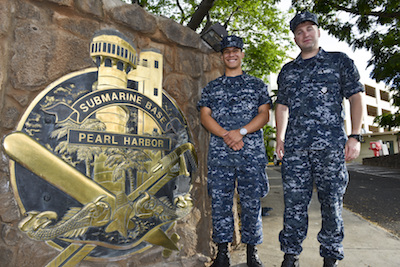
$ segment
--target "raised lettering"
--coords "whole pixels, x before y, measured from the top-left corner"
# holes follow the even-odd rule
[[[79,139],[78,137],[79,142],[82,142],[83,139],[86,139],[86,134],[84,133],[79,133]]]
[[[133,146],[137,146],[138,145],[137,140],[137,138],[133,138],[132,143]]]
[[[90,109],[84,104],[82,104],[81,103],[80,108],[83,112],[86,112]]]
[[[101,98],[103,102],[107,102],[111,101],[110,96],[108,93],[107,94],[103,94],[102,93]]]
[[[112,144],[116,144],[115,145],[119,143],[116,141],[115,140],[115,136],[112,136]]]
[[[144,139],[143,138],[139,138],[139,146],[144,146]]]
[[[148,147],[150,146],[150,139],[145,139],[145,146]]]
[[[93,99],[96,105],[100,105],[102,102],[100,97],[99,96],[95,96]]]
[[[92,108],[95,107],[95,103],[94,103],[93,99],[88,100],[90,101],[86,101],[86,104],[90,107],[88,108]]]
[[[151,102],[147,102],[145,106],[145,108],[149,109],[150,110],[152,106]]]
[[[95,143],[102,143],[102,139],[100,134],[99,134],[96,136]]]
[[[151,142],[152,147],[157,147],[157,140],[155,139],[154,138]]]
[[[114,92],[112,92],[112,100],[114,101],[115,100],[119,100],[118,97],[118,95]]]
[[[129,145],[130,143],[130,138],[128,137],[124,137],[124,145]]]
[[[157,107],[155,107],[151,109],[151,111],[155,116],[157,113]]]

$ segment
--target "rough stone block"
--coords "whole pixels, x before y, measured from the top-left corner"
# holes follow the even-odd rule
[[[20,116],[20,112],[19,111],[16,107],[12,106],[5,106],[2,112],[2,116],[0,119],[0,126],[5,128],[8,129],[13,129],[16,125]]]
[[[26,107],[29,103],[30,100],[29,95],[27,92],[18,90],[13,90],[12,92],[8,94],[8,96],[16,100],[21,106],[22,107]]]
[[[13,9],[10,3],[5,3],[4,0],[1,4],[0,2],[0,34],[4,34],[8,32],[7,31],[10,25],[10,21],[13,15],[11,11]]]
[[[78,10],[82,11],[82,12],[94,15],[98,17],[103,17],[104,14],[102,6],[103,5],[103,1],[101,0],[76,0],[75,2],[75,6],[76,6]]]
[[[40,25],[37,23],[24,23],[16,28],[14,32],[15,38],[15,45],[10,49],[13,49],[14,55],[11,60],[11,67],[13,79],[11,80],[15,88],[23,88],[26,90],[35,90],[35,87],[43,85],[47,80],[48,62],[52,57],[52,49],[54,42],[48,27],[44,25]]]
[[[21,19],[26,19],[35,21],[39,21],[43,18],[45,17],[46,13],[43,9],[41,9],[33,4],[24,2],[16,2],[15,13],[15,17]]]
[[[60,253],[55,248],[51,248],[44,242],[36,241],[28,239],[30,238],[25,237],[20,243],[18,251],[15,255],[15,266],[33,266],[32,263],[34,263],[34,266],[45,266],[54,258]]]
[[[167,39],[180,45],[193,48],[199,48],[201,44],[201,38],[196,32],[191,29],[187,27],[182,27],[182,25],[171,20],[171,19],[163,17],[157,17],[157,22],[160,29],[165,35]]]
[[[84,39],[90,39],[94,33],[95,32],[99,29],[99,23],[96,21],[88,19],[86,19],[78,17],[71,17],[55,12],[53,16],[53,20],[60,26],[66,30],[71,32],[72,33],[79,35]]]
[[[118,22],[124,24],[132,29],[132,30],[147,34],[153,34],[156,30],[156,21],[154,17],[138,5],[134,4],[124,4],[126,5],[114,7],[110,9],[106,9],[107,14],[113,19]]]
[[[203,59],[202,54],[194,53],[190,53],[178,48],[177,59],[175,63],[175,69],[180,73],[184,73],[189,76],[193,78],[198,78],[203,75]]]
[[[66,6],[73,6],[73,0],[37,0],[35,1],[46,2],[54,3],[56,4]]]
[[[3,194],[11,192],[11,187],[7,173],[1,172],[0,173],[0,194]]]
[[[89,67],[94,67],[94,64],[90,56],[89,50],[90,44],[90,40],[81,38],[70,33],[63,31],[58,31],[54,30],[52,34],[53,34],[54,45],[53,44],[52,51],[51,60],[49,60],[47,74],[48,80],[46,81],[46,85],[55,80],[68,73],[79,70]]]
[[[4,97],[5,93],[4,80],[5,75],[7,75],[7,73],[2,64],[0,64],[0,110],[2,110],[5,103],[4,102],[5,98]],[[4,51],[2,46],[0,46],[0,54],[3,55],[4,55]],[[6,62],[5,60],[4,64]]]
[[[3,222],[10,223],[21,220],[19,209],[17,205],[13,195],[10,191],[6,193],[0,195],[0,203],[2,203],[0,207],[0,213],[1,221]]]
[[[186,75],[180,74],[172,73],[170,74],[165,76],[163,82],[163,87],[168,93],[171,97],[175,99],[180,108],[184,111],[185,107],[182,106],[187,102],[188,96],[187,83],[186,81],[186,86],[185,88],[184,84],[186,80],[187,82],[188,78]]]
[[[0,249],[0,261],[3,267],[12,267],[16,266],[13,262],[13,256],[15,253],[15,251],[11,248],[5,246],[1,246]]]
[[[108,9],[108,10],[113,8],[127,5],[128,4],[120,0],[105,0],[104,2],[103,0],[104,9]],[[79,1],[81,0],[76,0]]]
[[[1,235],[6,245],[7,244],[9,246],[14,246],[19,243],[22,238],[22,234],[20,230],[16,227],[11,227],[11,225],[9,224],[5,224],[2,229]]]

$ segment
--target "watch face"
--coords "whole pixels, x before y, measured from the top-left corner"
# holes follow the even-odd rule
[[[247,133],[247,129],[243,128],[240,129],[240,134],[242,135],[246,135]]]

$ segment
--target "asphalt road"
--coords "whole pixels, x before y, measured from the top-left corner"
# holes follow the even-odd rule
[[[360,215],[369,221],[376,224],[400,238],[400,170],[379,167],[375,167],[358,164],[349,164],[348,167],[350,178],[346,193],[344,197],[344,207]]]

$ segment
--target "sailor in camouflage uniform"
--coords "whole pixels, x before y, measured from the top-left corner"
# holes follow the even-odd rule
[[[213,242],[218,243],[218,253],[212,267],[230,266],[230,260],[227,243],[232,242],[234,225],[232,209],[236,181],[241,205],[241,226],[242,242],[247,244],[247,265],[251,267],[258,267],[263,265],[258,257],[256,247],[254,247],[263,241],[260,199],[268,193],[268,181],[265,171],[267,161],[261,128],[268,122],[271,99],[268,94],[267,85],[260,80],[243,72],[241,68],[241,62],[244,56],[242,39],[236,36],[227,36],[222,41],[221,55],[225,68],[225,74],[209,83],[202,91],[201,99],[198,104],[202,124],[211,134],[208,158],[208,191],[212,200]]]
[[[306,11],[296,15],[289,24],[294,33],[296,44],[300,47],[301,53],[297,58],[283,67],[278,77],[278,95],[276,103],[277,143],[276,149],[278,154],[282,158],[282,174],[285,206],[284,217],[284,226],[279,237],[281,245],[281,249],[285,254],[282,266],[299,266],[299,255],[302,250],[301,244],[306,237],[308,225],[308,207],[311,199],[314,182],[317,189],[319,202],[321,203],[322,228],[318,235],[318,240],[320,244],[320,254],[324,259],[324,267],[337,266],[338,260],[343,259],[343,225],[342,214],[343,197],[348,181],[348,175],[344,161],[354,160],[359,155],[360,147],[360,136],[362,116],[362,95],[363,87],[359,80],[359,74],[353,62],[346,54],[338,52],[326,52],[318,46],[318,39],[320,35],[317,18],[315,14]],[[342,102],[344,97],[349,99],[351,108],[352,128],[352,134],[348,138],[345,133]]]

